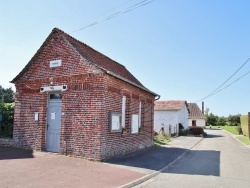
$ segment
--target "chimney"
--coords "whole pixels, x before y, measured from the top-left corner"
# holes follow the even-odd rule
[[[202,101],[202,113],[204,116],[204,101]]]

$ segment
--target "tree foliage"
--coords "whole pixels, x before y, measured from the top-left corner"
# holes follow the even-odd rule
[[[4,103],[0,102],[0,138],[3,137],[12,137],[13,128],[14,114],[14,104],[12,103]]]
[[[222,126],[228,125],[227,124],[227,118],[223,116],[222,117],[218,117],[218,120],[217,125]]]
[[[212,125],[213,126],[217,125],[218,120],[218,116],[217,116],[212,113],[211,112],[208,116],[207,114],[206,121],[207,125]]]
[[[214,115],[211,111],[209,114],[210,109],[206,107],[205,112],[206,124],[207,126],[211,125],[213,126],[217,125],[220,126],[224,126],[230,124],[228,125],[236,126],[240,125],[240,118],[241,114],[234,115],[230,115],[227,117]]]
[[[229,115],[228,117],[228,121],[230,125],[235,126],[240,125],[240,118],[241,114],[236,114],[238,115]]]
[[[9,103],[13,103],[14,101],[14,92],[11,87],[9,88],[5,88],[7,89],[3,88],[0,84],[0,102]]]

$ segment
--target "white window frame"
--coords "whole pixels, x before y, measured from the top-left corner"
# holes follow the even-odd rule
[[[123,96],[122,101],[122,115],[121,120],[122,118],[122,123],[121,124],[122,128],[125,128],[125,124],[126,112],[126,96]]]
[[[109,123],[110,132],[121,132],[122,128],[121,126],[122,114],[119,112],[110,112],[110,116]]]
[[[131,117],[131,133],[134,134],[138,133],[139,131],[139,115],[137,114],[132,114]]]
[[[138,125],[140,129],[141,125],[141,100],[139,103],[139,116],[138,119],[139,117],[138,121]]]

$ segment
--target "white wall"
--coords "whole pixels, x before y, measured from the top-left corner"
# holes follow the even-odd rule
[[[205,119],[189,119],[189,126],[192,126],[192,120],[196,120],[196,126],[200,126],[205,127]]]
[[[164,130],[166,134],[169,134],[169,125],[176,126],[177,123],[178,125],[178,115],[177,111],[154,111],[154,130],[158,132],[159,132],[162,127],[164,127]]]
[[[188,127],[188,111],[186,106],[185,104],[179,112],[178,110],[178,123],[181,123],[186,130]]]

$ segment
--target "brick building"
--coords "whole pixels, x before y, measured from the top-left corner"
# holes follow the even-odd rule
[[[11,82],[15,84],[16,88],[15,110],[13,139],[15,143],[24,148],[38,150],[44,150],[92,160],[102,160],[150,146],[152,145],[153,131],[153,123],[154,101],[160,97],[160,96],[144,87],[124,66],[114,61],[83,43],[77,40],[55,27],[37,52],[24,68]]]

